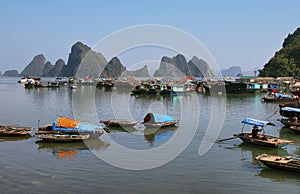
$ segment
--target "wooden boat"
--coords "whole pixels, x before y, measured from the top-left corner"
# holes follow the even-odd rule
[[[51,88],[59,88],[61,86],[59,82],[53,81],[55,82],[48,82],[48,83],[46,87]]]
[[[299,159],[295,159],[289,156],[284,157],[280,156],[276,156],[267,154],[263,154],[254,158],[259,161],[268,167],[271,168],[288,171],[300,173],[300,161]]]
[[[173,86],[165,85],[167,86],[163,86],[161,91],[160,94],[160,95],[167,96],[173,96],[189,94],[193,91],[191,89],[185,86]]]
[[[38,138],[42,139],[43,141],[58,142],[73,142],[82,141],[90,139],[95,139],[101,136],[104,133],[99,131],[100,132],[98,132],[94,134],[42,134],[38,135]]]
[[[105,129],[103,129],[98,126],[86,123],[83,123],[79,121],[67,118],[62,117],[58,117],[53,123],[52,125],[47,125],[43,127],[39,128],[36,134],[41,139],[45,141],[58,142],[68,142],[81,141],[89,139],[95,139],[99,137],[103,134]]]
[[[156,95],[160,94],[161,90],[161,88],[159,84],[143,83],[142,84],[135,86],[133,90],[131,91],[133,95]]]
[[[267,102],[275,102],[279,103],[286,102],[297,102],[299,100],[298,96],[290,95],[282,94],[278,93],[272,96],[263,96],[261,99],[262,101]]]
[[[290,126],[290,129],[295,132],[298,133],[300,133],[300,127],[298,126]]]
[[[164,127],[173,126],[181,121],[178,120],[175,120],[173,117],[166,115],[154,113],[149,113],[144,117],[144,121],[141,123],[146,127]]]
[[[287,140],[280,138],[264,134],[264,128],[266,125],[270,125],[275,126],[274,124],[267,121],[263,121],[250,118],[246,118],[241,122],[244,124],[242,130],[240,134],[234,134],[234,137],[239,138],[244,142],[247,143],[260,146],[273,147],[273,148],[282,147],[293,142],[294,141]],[[250,125],[254,126],[251,133],[245,133],[243,132],[245,125]],[[263,131],[263,134],[258,134],[257,131],[255,131],[253,130],[258,128],[256,127],[260,127],[262,128],[258,131]]]
[[[23,136],[30,135],[30,131],[34,128],[30,127],[21,127],[9,126],[5,126],[1,125],[0,128],[0,136]]]
[[[289,103],[279,104],[279,110],[280,108],[279,112],[282,117],[293,118],[291,117],[298,116],[296,117],[300,118],[300,112],[296,111],[292,111],[288,109],[293,108],[297,108],[293,110],[295,110],[299,109],[300,111],[300,104],[298,100],[297,102],[291,103]]]
[[[133,121],[128,121],[116,120],[112,119],[114,120],[101,120],[100,123],[104,123],[107,127],[131,127],[137,124],[139,122]]]
[[[288,144],[293,143],[293,141],[283,139],[267,135],[261,134],[257,135],[257,138],[253,138],[252,135],[252,133],[239,133],[241,134],[233,135],[241,139],[243,142],[252,144],[254,145],[263,146],[275,148],[282,147]]]
[[[298,127],[300,126],[300,124],[297,120],[296,122],[295,119],[283,118],[279,120],[281,123],[287,127],[295,126]]]

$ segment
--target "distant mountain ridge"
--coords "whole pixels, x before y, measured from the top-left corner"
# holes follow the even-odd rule
[[[45,65],[46,63],[46,59],[43,54],[37,54],[33,59],[24,69],[20,74],[20,76],[36,76],[40,77],[43,76],[44,72]]]
[[[227,69],[221,71],[222,76],[225,77],[240,77],[238,76],[242,75],[242,70],[240,66],[232,66]]]
[[[208,64],[203,60],[195,56],[188,62],[187,62],[186,58],[182,54],[178,54],[172,58],[166,56],[162,57],[159,69],[154,72],[154,77],[183,77],[187,76],[202,77],[200,78],[206,77],[210,77],[214,76],[214,75]]]
[[[101,76],[112,77],[126,76],[145,77],[150,77],[147,65],[136,71],[129,71],[125,68],[118,57],[114,57],[108,62],[102,54],[94,51],[86,45],[80,42],[77,42],[72,45],[67,64],[61,59],[58,59],[53,66],[50,61],[47,61],[46,57],[42,54],[37,55],[33,59],[24,69],[20,74],[22,76],[51,77],[59,76],[66,77],[97,77]],[[162,57],[159,68],[154,73],[154,77],[180,77],[191,76],[198,77],[213,76],[213,73],[205,61],[195,56],[189,61],[180,53],[172,58],[166,56]]]
[[[16,70],[7,70],[7,72],[6,70],[2,76],[11,77],[18,77],[19,75],[18,71]]]

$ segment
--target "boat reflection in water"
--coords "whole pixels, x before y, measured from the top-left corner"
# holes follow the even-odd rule
[[[276,155],[283,156],[288,155],[288,152],[283,148],[277,148],[275,149],[270,147],[258,146],[254,146],[250,144],[244,142],[238,145],[239,146],[237,147],[241,149],[241,154],[243,163],[249,168],[257,168],[256,172],[257,171],[261,170],[260,169],[265,167],[257,160],[254,158],[265,153],[271,154],[272,155]]]
[[[252,146],[245,143],[241,143],[238,147],[241,148],[242,159],[244,162],[251,163],[252,168],[254,164],[257,168],[255,176],[259,176],[259,177],[271,179],[274,181],[299,181],[300,179],[299,175],[296,173],[285,171],[274,169],[267,167],[257,160],[254,158],[261,155],[265,153],[267,153],[271,155],[282,156],[288,156],[289,154],[287,150],[282,148],[273,149],[273,148],[264,147]],[[248,160],[250,159],[251,161]]]
[[[78,155],[82,154],[89,153],[92,151],[98,151],[104,149],[105,149],[111,144],[107,143],[106,143],[99,139],[93,139],[89,140],[85,140],[84,142],[71,142],[66,143],[64,142],[58,143],[54,143],[44,142],[40,140],[35,143],[38,144],[38,151],[43,151],[50,152],[59,159],[73,159],[77,157]]]
[[[295,181],[299,182],[300,178],[298,173],[297,173],[286,171],[279,170],[266,167],[264,168],[255,175],[261,177],[271,179],[271,180],[280,182],[287,181]]]
[[[167,141],[173,136],[176,131],[178,127],[176,126],[169,126],[171,127],[155,128],[145,128],[144,131],[144,136],[145,140],[147,140],[152,146],[154,142],[157,143],[163,143]]]
[[[124,132],[133,133],[137,131],[138,130],[134,127],[132,126],[122,126],[116,127],[118,126],[113,126],[115,127],[110,127],[108,128],[112,131],[110,132]]]
[[[295,132],[288,127],[283,126],[280,130],[280,137],[291,140],[293,140],[295,144],[299,144],[300,142],[300,135]]]
[[[0,136],[0,142],[15,141],[27,140],[28,139],[32,137],[31,135],[25,135],[21,136]]]

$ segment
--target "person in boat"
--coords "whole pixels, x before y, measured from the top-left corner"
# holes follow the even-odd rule
[[[298,124],[299,120],[298,122],[298,117],[296,116],[294,116],[292,120],[294,121],[294,123]]]
[[[274,97],[276,97],[277,90],[274,88],[273,87],[272,92]]]
[[[252,138],[254,138],[258,139],[259,137],[258,136],[258,132],[261,132],[263,130],[261,129],[260,129],[255,125],[252,130]]]

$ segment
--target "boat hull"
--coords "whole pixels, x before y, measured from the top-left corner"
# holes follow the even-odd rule
[[[292,102],[296,102],[300,99],[296,98],[285,98],[269,97],[265,97],[267,96],[261,98],[261,100],[265,102],[270,102],[279,103]]]
[[[71,134],[73,135],[67,134],[42,134],[38,135],[38,138],[42,139],[43,141],[54,142],[78,142],[86,140],[95,139],[100,137],[103,133],[99,132],[100,133],[90,134]]]
[[[153,127],[157,128],[156,127],[160,128],[161,127],[167,127],[177,125],[175,124],[179,123],[179,120],[176,120],[172,122],[168,122],[154,123],[143,123],[143,125],[147,128],[155,128]]]
[[[33,128],[29,127],[22,127],[6,126],[0,126],[0,136],[26,136],[30,135],[30,133]]]
[[[101,120],[100,123],[104,123],[107,127],[132,127],[138,123],[135,121],[127,121],[111,120]]]
[[[286,140],[279,138],[274,137],[265,135],[257,135],[261,138],[253,138],[251,133],[242,133],[237,135],[243,142],[254,145],[267,147],[276,148],[285,146],[290,143],[292,143],[292,141]]]
[[[284,125],[288,127],[294,126],[299,127],[300,125],[300,123],[296,123],[292,121],[289,119],[280,119],[280,122]]]
[[[272,156],[273,155],[263,154],[261,155],[256,157],[255,159],[258,160],[266,166],[270,168],[287,171],[299,173],[300,171],[300,160],[294,159],[290,157]]]

